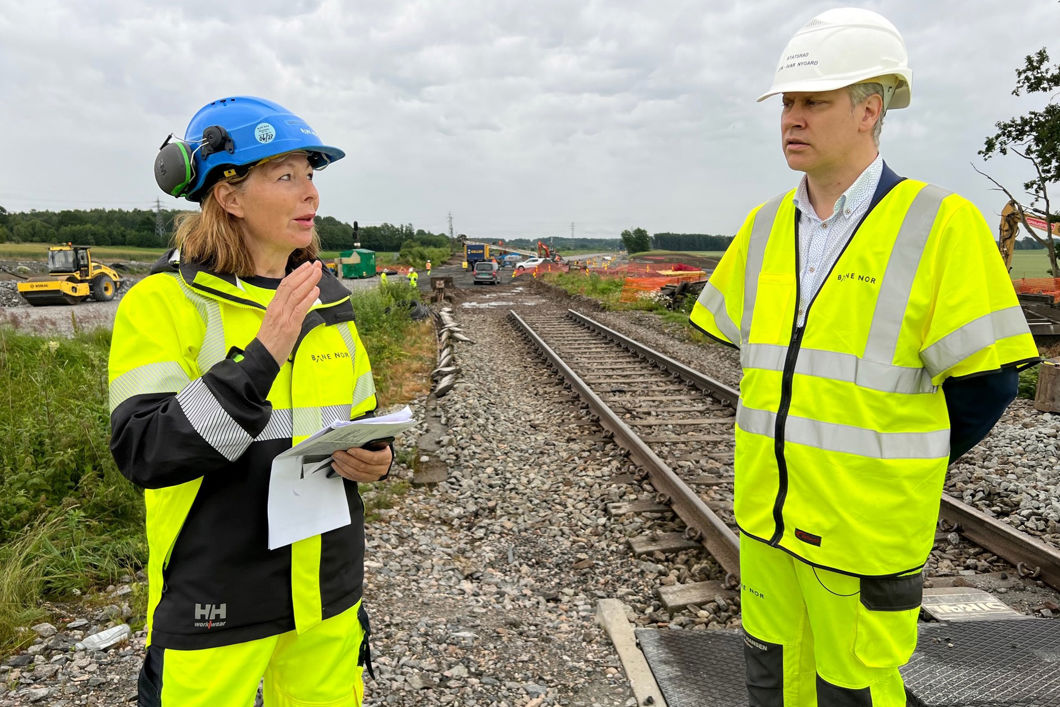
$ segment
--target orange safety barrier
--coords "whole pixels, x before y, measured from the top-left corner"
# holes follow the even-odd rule
[[[705,274],[701,271],[690,272],[668,271],[664,274],[645,277],[626,277],[620,297],[621,302],[633,302],[639,299],[654,297],[664,286],[684,282],[691,282],[705,279]]]
[[[1016,292],[1020,294],[1037,294],[1048,295],[1052,297],[1054,304],[1060,301],[1060,278],[1021,278],[1013,281]]]

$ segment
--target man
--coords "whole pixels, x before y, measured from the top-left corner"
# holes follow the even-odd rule
[[[414,268],[410,268],[407,276],[409,284],[413,289],[416,289],[418,285],[418,274]]]
[[[912,77],[902,36],[888,20],[866,9],[836,9],[821,14],[796,33],[782,55],[769,96],[783,94],[782,148],[789,167],[805,174],[796,188],[751,212],[696,303],[690,320],[711,336],[739,348],[743,373],[736,425],[734,513],[741,532],[742,611],[749,697],[751,705],[900,706],[906,703],[899,669],[915,650],[923,568],[931,550],[946,466],[985,436],[1016,393],[1017,369],[1038,361],[1038,353],[987,224],[971,202],[934,186],[895,175],[878,154],[878,138],[885,111],[908,106]]]

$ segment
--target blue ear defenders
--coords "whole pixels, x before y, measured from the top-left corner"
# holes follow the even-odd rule
[[[201,160],[212,154],[224,151],[230,154],[234,153],[234,142],[224,127],[217,125],[206,127],[201,140],[195,144],[176,138],[171,133],[160,147],[154,163],[154,171],[156,182],[163,191],[175,197],[185,196],[197,177],[195,166],[194,153],[199,150]]]

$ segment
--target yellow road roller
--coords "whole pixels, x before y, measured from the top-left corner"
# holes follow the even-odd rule
[[[108,301],[113,299],[121,283],[121,276],[112,268],[94,261],[89,247],[67,244],[48,247],[48,275],[31,277],[18,283],[17,288],[20,295],[31,305],[76,304],[91,296],[96,301]]]

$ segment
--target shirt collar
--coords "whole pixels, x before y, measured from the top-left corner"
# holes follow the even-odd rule
[[[872,196],[879,183],[883,169],[883,162],[882,155],[878,154],[875,160],[863,171],[849,188],[836,200],[833,211],[833,215],[846,212],[853,213],[861,210]],[[821,221],[814,210],[808,195],[807,178],[805,174],[801,179],[793,201],[796,208],[803,214],[815,220]]]

